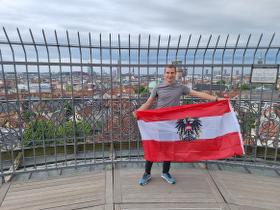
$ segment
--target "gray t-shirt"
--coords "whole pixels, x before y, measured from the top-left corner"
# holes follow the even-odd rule
[[[155,98],[157,99],[157,103],[156,107],[159,108],[167,107],[171,106],[175,106],[180,105],[180,98],[182,95],[186,95],[190,92],[190,88],[184,85],[183,85],[176,81],[174,81],[171,85],[167,85],[163,83],[163,82],[157,85],[156,86],[152,91],[150,97]]]

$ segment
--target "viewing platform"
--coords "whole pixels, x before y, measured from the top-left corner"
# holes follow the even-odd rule
[[[207,166],[203,163],[173,163],[171,166],[171,172],[177,182],[174,186],[167,183],[160,177],[161,167],[161,163],[155,164],[152,170],[152,178],[149,184],[140,187],[137,182],[143,173],[144,169],[144,163],[120,163],[89,166],[83,166],[76,169],[72,168],[68,168],[60,170],[50,170],[41,172],[25,173],[16,175],[11,182],[3,184],[0,189],[0,210],[8,210],[24,209],[28,210],[51,209],[68,210],[72,209],[117,210],[164,210],[207,209],[211,210],[228,209],[256,210],[273,209],[280,209],[279,195],[280,193],[280,186],[279,171],[266,169],[231,165],[225,165],[218,163],[208,163]]]

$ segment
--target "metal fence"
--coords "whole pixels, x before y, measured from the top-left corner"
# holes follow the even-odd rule
[[[240,123],[245,146],[246,156],[225,160],[238,162],[240,164],[261,162],[274,167],[279,165],[279,145],[280,95],[278,81],[266,84],[249,82],[253,68],[276,69],[278,79],[280,40],[276,35],[268,36],[261,35],[235,36],[172,36],[136,35],[94,35],[90,33],[52,32],[13,31],[8,33],[4,27],[0,34],[0,133],[0,150],[1,176],[30,171],[47,170],[52,168],[75,167],[80,165],[105,163],[116,161],[135,161],[142,160],[142,153],[140,138],[135,120],[131,113],[147,99],[150,90],[161,80],[164,65],[174,63],[177,67],[177,80],[196,90],[207,92],[214,95],[230,97]],[[187,96],[182,99],[182,103],[196,103],[201,101]]]

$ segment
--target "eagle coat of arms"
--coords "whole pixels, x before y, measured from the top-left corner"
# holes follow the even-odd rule
[[[181,140],[188,141],[194,140],[198,138],[199,138],[200,130],[201,126],[202,126],[201,122],[202,121],[197,118],[193,118],[187,117],[183,119],[179,119],[176,124],[177,132],[179,135]]]

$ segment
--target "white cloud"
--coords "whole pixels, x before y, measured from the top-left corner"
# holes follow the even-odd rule
[[[277,8],[280,8],[280,2],[277,0],[237,0],[233,1],[221,0],[165,0],[167,1],[155,0],[146,1],[138,0],[106,0],[102,1],[96,0],[65,1],[51,0],[47,1],[29,0],[0,0],[0,17],[2,25],[12,29],[16,27],[38,29],[44,28],[62,30],[69,29],[79,31],[88,31],[99,33],[126,33],[176,34],[187,34],[191,33],[200,34],[208,34],[213,33],[218,34],[258,33],[262,32],[267,33],[278,32],[280,27],[279,19],[280,14]]]
[[[117,34],[121,34],[122,44],[127,44],[128,40],[128,34],[131,34],[131,40],[134,45],[138,43],[138,34],[141,34],[141,43],[147,43],[148,34],[152,34],[151,41],[152,45],[157,46],[158,39],[158,35],[161,34],[161,46],[167,46],[168,34],[172,35],[171,44],[176,47],[178,40],[178,36],[182,33],[181,45],[185,46],[188,40],[188,35],[193,33],[191,43],[194,47],[197,43],[199,34],[203,34],[201,43],[206,45],[210,34],[213,34],[210,45],[215,45],[218,35],[222,35],[220,40],[219,45],[225,44],[226,35],[230,33],[228,44],[234,45],[238,34],[242,35],[239,43],[246,43],[250,32],[252,36],[250,43],[256,43],[261,33],[265,33],[264,40],[270,40],[273,31],[278,35],[280,28],[280,14],[278,11],[280,4],[280,0],[237,0],[233,1],[223,0],[151,0],[147,1],[139,0],[70,0],[66,1],[58,0],[12,0],[0,0],[0,18],[2,25],[6,28],[10,38],[13,40],[19,40],[16,29],[18,27],[24,40],[32,41],[28,29],[32,29],[36,41],[44,41],[42,34],[41,29],[45,29],[47,39],[54,42],[54,30],[56,30],[60,41],[66,43],[66,35],[65,30],[69,31],[71,43],[77,42],[77,31],[81,32],[80,34],[84,43],[88,43],[88,32],[91,32],[94,44],[99,45],[99,34],[101,33],[104,40],[108,40],[108,34],[112,32],[112,39],[117,44]],[[6,40],[5,35],[0,28],[0,40]],[[274,41],[280,42],[279,36],[276,36]]]

